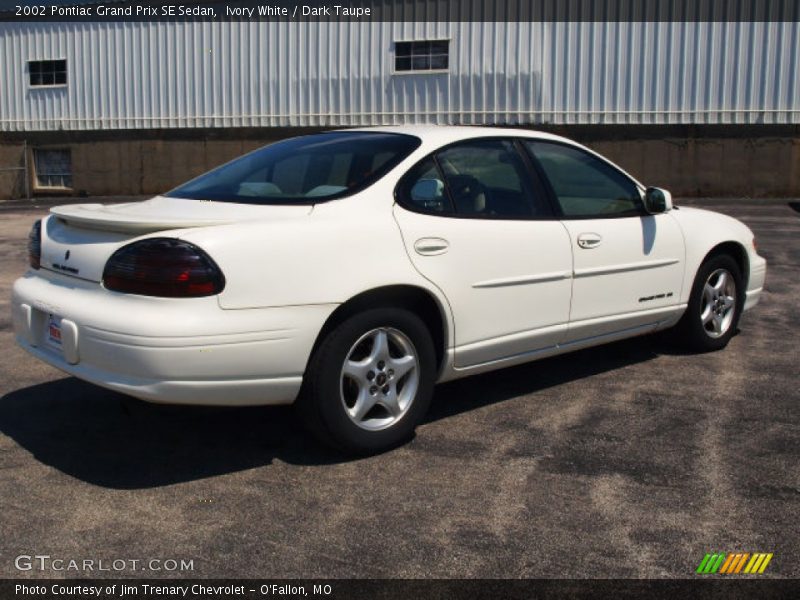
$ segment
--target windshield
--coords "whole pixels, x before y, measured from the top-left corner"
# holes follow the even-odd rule
[[[168,197],[256,204],[309,204],[353,194],[374,183],[418,147],[422,141],[415,137],[401,134],[371,132],[332,132],[294,138],[269,145],[219,167],[167,193]]]

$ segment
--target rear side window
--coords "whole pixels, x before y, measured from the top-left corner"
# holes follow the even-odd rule
[[[405,203],[419,211],[443,214],[450,214],[454,212],[447,193],[446,194],[444,179],[441,175],[433,159],[429,157],[414,167],[404,178],[400,185],[399,195],[405,199]]]
[[[638,188],[632,180],[610,165],[594,156],[578,148],[556,143],[533,141],[524,144],[533,153],[545,174],[552,188],[563,215],[572,218],[596,218],[637,216],[642,214],[643,206]]]
[[[398,188],[399,199],[411,209],[427,212],[481,218],[529,218],[548,215],[549,210],[542,195],[535,192],[523,159],[511,141],[490,139],[472,140],[447,147],[420,163],[408,173]]]
[[[413,136],[401,134],[356,131],[318,134],[290,139],[264,147],[213,170],[167,193],[169,197],[255,204],[308,204],[340,197],[359,192],[379,179],[419,146],[420,140]]]

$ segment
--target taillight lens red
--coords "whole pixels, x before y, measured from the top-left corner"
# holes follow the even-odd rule
[[[151,296],[168,297],[200,297],[218,294],[223,290],[225,283],[224,278],[219,268],[207,254],[193,244],[172,238],[150,238],[130,244],[119,249],[109,259],[103,272],[103,283],[107,289],[120,292]]]
[[[39,269],[41,264],[41,220],[37,220],[32,227],[28,237],[28,251],[29,265],[35,269]]]

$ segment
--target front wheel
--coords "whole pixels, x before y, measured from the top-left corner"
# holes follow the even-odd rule
[[[345,320],[325,336],[311,359],[298,404],[302,417],[312,432],[325,442],[347,451],[364,454],[379,452],[395,446],[411,437],[416,426],[427,411],[431,399],[435,375],[435,353],[430,333],[421,319],[411,312],[401,308],[381,308],[359,313]]]
[[[721,349],[726,346],[736,331],[743,303],[744,291],[741,272],[736,262],[729,255],[715,255],[702,264],[695,279],[686,312],[677,326],[681,338],[691,349],[703,352]]]

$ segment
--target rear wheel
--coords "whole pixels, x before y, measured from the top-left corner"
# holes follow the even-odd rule
[[[358,453],[373,453],[388,449],[410,438],[416,426],[427,411],[432,394],[435,372],[435,354],[431,336],[422,320],[408,310],[397,308],[372,309],[350,317],[327,334],[312,357],[298,404],[303,419],[311,431],[324,441],[346,451]]]
[[[711,351],[724,348],[736,331],[743,303],[744,291],[741,272],[735,260],[727,255],[717,255],[709,258],[701,266],[696,275],[686,312],[677,326],[681,339],[691,348],[698,351]]]

